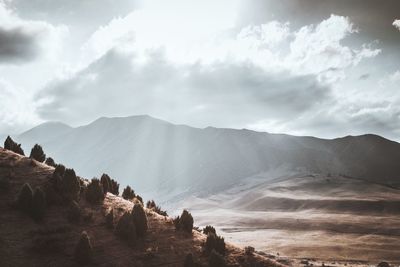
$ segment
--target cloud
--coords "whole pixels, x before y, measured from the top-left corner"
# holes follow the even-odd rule
[[[45,102],[39,109],[41,117],[47,120],[52,120],[56,119],[78,124],[88,122],[102,116],[120,116],[136,114],[148,114],[181,123],[187,123],[201,126],[216,125],[230,127],[239,127],[248,121],[260,118],[275,118],[286,120],[291,117],[295,117],[314,107],[318,103],[324,102],[328,98],[330,90],[316,81],[315,77],[310,75],[295,76],[286,71],[277,75],[266,72],[253,64],[238,64],[228,61],[205,65],[199,63],[184,65],[175,65],[168,62],[162,52],[154,51],[146,55],[145,64],[134,54],[128,54],[112,50],[84,70],[69,78],[51,83],[37,98]]]
[[[398,29],[399,31],[400,29],[400,20],[398,19],[394,21],[392,25]]]
[[[23,63],[34,60],[39,54],[45,50],[49,55],[56,50],[57,43],[61,36],[65,34],[67,30],[65,26],[56,27],[43,21],[30,21],[21,19],[17,15],[7,8],[3,2],[0,2],[0,63]]]

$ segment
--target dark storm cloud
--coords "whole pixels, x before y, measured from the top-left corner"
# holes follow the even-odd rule
[[[12,63],[29,61],[34,58],[38,54],[37,39],[36,35],[33,33],[28,33],[21,27],[14,28],[10,29],[5,29],[0,26],[0,63],[7,63],[12,62]]]
[[[317,104],[327,100],[330,92],[329,88],[320,85],[313,76],[293,76],[286,72],[271,74],[251,64],[236,64],[225,62],[206,67],[199,64],[184,66],[177,66],[169,64],[160,52],[148,56],[145,64],[136,64],[131,62],[132,57],[114,52],[110,52],[83,71],[71,78],[50,84],[37,98],[48,98],[50,102],[42,106],[39,111],[42,118],[50,120],[54,119],[77,123],[82,123],[95,119],[100,116],[113,116],[137,114],[148,114],[179,122],[205,126],[211,125],[228,126],[244,125],[251,121],[268,118],[281,119],[285,120],[299,115],[311,109]],[[190,116],[190,121],[185,121],[186,116]]]

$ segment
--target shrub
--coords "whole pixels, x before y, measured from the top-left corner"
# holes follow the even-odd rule
[[[34,159],[39,162],[44,162],[46,158],[46,156],[41,146],[37,144],[35,144],[31,151],[29,158]]]
[[[151,210],[152,210],[160,215],[164,216],[168,216],[167,212],[162,210],[160,206],[157,206],[154,200],[153,200],[146,202],[146,207]]]
[[[143,237],[147,231],[148,229],[147,219],[146,214],[141,204],[135,204],[132,210],[132,217],[134,224],[135,222],[136,232],[138,237]]]
[[[115,180],[111,179],[111,188],[110,192],[115,195],[119,195],[119,185],[120,187],[119,182],[118,184]]]
[[[10,150],[16,153],[24,156],[25,155],[23,149],[21,148],[21,144],[16,144],[18,143],[14,142],[10,136],[8,136],[5,141],[4,144],[4,148],[8,150]]]
[[[98,179],[94,178],[93,178],[90,183],[87,187],[86,192],[86,199],[89,203],[94,204],[96,204],[101,202],[104,200],[104,196],[103,187]]]
[[[213,250],[210,255],[209,258],[209,266],[212,267],[222,267],[226,266],[225,260],[223,256],[214,250]]]
[[[62,179],[62,191],[67,200],[77,200],[79,195],[80,189],[80,182],[73,169],[65,169],[64,175]]]
[[[104,194],[108,193],[106,192],[111,192],[111,179],[107,174],[103,174],[101,177],[101,183],[103,187]]]
[[[107,228],[113,229],[114,227],[114,213],[112,208],[108,214],[107,213],[105,220],[106,218],[106,224]]]
[[[38,220],[42,220],[45,214],[46,210],[46,199],[45,194],[41,188],[37,187],[34,192],[32,202],[32,207],[31,214],[34,219],[40,221]]]
[[[131,200],[136,197],[136,196],[133,189],[128,185],[128,186],[123,190],[122,197],[127,200]]]
[[[55,169],[53,173],[53,176],[57,175],[61,177],[63,177],[66,169],[64,165],[60,164],[57,164],[55,167]]]
[[[216,234],[216,231],[214,227],[210,225],[208,225],[203,229],[203,233],[206,235],[208,235],[210,233]]]
[[[143,198],[141,197],[142,196],[136,195],[134,199],[135,201],[133,202],[139,203],[143,205]]]
[[[119,220],[116,226],[115,232],[117,236],[126,241],[130,243],[134,243],[136,241],[137,237],[136,228],[131,215],[129,212],[125,212],[124,214]]]
[[[205,249],[206,253],[210,253],[214,250],[219,253],[223,255],[225,254],[225,245],[224,238],[217,235],[213,233],[209,233],[207,236],[207,238],[205,244]]]
[[[245,254],[249,256],[254,254],[255,250],[255,248],[250,246],[247,246],[243,249],[245,250]]]
[[[81,235],[80,239],[75,249],[75,260],[80,264],[87,264],[91,262],[92,258],[92,247],[89,236],[88,235],[84,230]]]
[[[82,213],[81,209],[79,205],[76,201],[72,201],[69,206],[68,210],[67,211],[67,217],[68,221],[73,222],[75,223],[80,221],[82,214]]]
[[[53,158],[49,157],[45,160],[45,164],[49,166],[56,167],[57,165],[54,160]]]
[[[33,198],[33,192],[31,186],[27,183],[25,183],[22,187],[19,193],[17,200],[17,208],[23,211],[28,212],[30,211]]]
[[[174,219],[175,228],[178,230],[181,230],[190,233],[192,232],[193,226],[194,221],[192,216],[191,213],[186,210],[183,210],[182,214]]]

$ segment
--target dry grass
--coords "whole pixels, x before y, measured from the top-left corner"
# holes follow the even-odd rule
[[[0,193],[0,267],[14,266],[76,266],[73,258],[74,250],[82,231],[86,231],[90,237],[93,248],[93,259],[92,266],[182,266],[186,255],[190,252],[204,266],[208,266],[206,257],[202,251],[202,245],[205,240],[205,235],[194,230],[192,234],[176,231],[171,218],[162,216],[146,208],[149,228],[147,235],[134,246],[130,246],[116,237],[112,230],[106,227],[105,215],[113,208],[116,222],[124,212],[132,209],[133,203],[122,198],[108,193],[105,198],[103,203],[98,205],[90,205],[83,199],[79,199],[79,204],[85,214],[92,214],[91,220],[83,220],[73,224],[68,221],[67,214],[68,206],[49,206],[43,222],[39,223],[34,222],[30,217],[15,209],[12,204],[19,190],[24,183],[29,182],[32,187],[43,186],[46,181],[52,174],[54,168],[0,148],[0,176],[7,176],[11,177],[9,190]],[[246,256],[243,249],[227,243],[227,254],[226,259],[229,266],[283,266],[276,262],[259,255]]]

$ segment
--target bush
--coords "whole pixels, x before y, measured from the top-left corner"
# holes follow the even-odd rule
[[[160,215],[164,216],[168,216],[167,212],[162,210],[160,206],[157,206],[154,200],[153,200],[146,202],[146,207],[151,210],[152,210]]]
[[[73,169],[65,169],[64,175],[62,179],[62,191],[63,195],[68,199],[66,200],[77,200],[79,195],[80,189],[80,182]]]
[[[113,229],[114,227],[114,213],[112,208],[108,214],[107,213],[105,220],[106,218],[106,224],[107,228]]]
[[[16,153],[24,156],[25,155],[23,149],[21,148],[21,144],[16,144],[18,143],[14,142],[10,136],[8,136],[5,141],[4,144],[4,148],[8,150],[12,151]]]
[[[217,235],[213,233],[209,233],[207,236],[207,238],[205,244],[205,249],[206,253],[210,253],[214,250],[220,254],[224,255],[225,253],[225,245],[224,238]]]
[[[128,186],[123,190],[122,197],[127,200],[131,200],[136,197],[136,196],[133,189],[128,185]]]
[[[45,164],[49,166],[56,167],[57,165],[54,160],[53,158],[49,157],[45,160]]]
[[[245,254],[249,256],[254,254],[255,250],[255,248],[250,246],[247,246],[243,249],[245,250]]]
[[[136,195],[134,199],[135,204],[136,203],[139,203],[143,205],[143,199],[140,195]]]
[[[66,169],[64,165],[60,164],[57,164],[55,167],[55,169],[53,173],[53,176],[58,175],[59,177],[63,177]]]
[[[134,243],[137,239],[137,235],[136,228],[131,215],[129,212],[125,212],[124,214],[119,220],[116,226],[115,232],[117,236],[126,241],[130,243]]]
[[[135,204],[132,211],[132,218],[136,228],[136,232],[138,237],[143,237],[146,233],[148,229],[147,219],[146,214],[141,204]]]
[[[111,179],[111,188],[110,192],[115,195],[119,195],[119,185],[120,187],[119,182],[118,184],[115,180]]]
[[[210,233],[216,234],[216,231],[214,227],[210,225],[208,225],[203,229],[203,233],[206,235],[208,235]]]
[[[98,179],[94,178],[93,178],[87,187],[86,192],[86,199],[89,203],[94,204],[96,204],[101,202],[104,200],[104,196],[103,187]]]
[[[193,225],[194,221],[192,216],[191,213],[186,210],[183,210],[182,214],[174,219],[174,223],[175,227],[177,230],[181,230],[190,233],[192,233]]]
[[[19,193],[17,200],[17,208],[25,212],[30,212],[32,202],[33,198],[33,192],[31,186],[27,183],[25,183],[22,187]]]
[[[67,213],[67,217],[68,221],[73,222],[75,223],[80,221],[82,214],[82,213],[81,209],[79,205],[76,201],[72,201],[69,206]]]
[[[80,239],[75,249],[75,260],[80,264],[87,264],[91,262],[92,258],[92,247],[89,236],[88,235],[84,230],[81,235]]]
[[[46,155],[45,155],[41,146],[37,144],[35,144],[31,151],[29,158],[34,159],[39,162],[44,162],[46,158]]]
[[[222,267],[226,266],[225,260],[223,256],[214,250],[213,250],[210,255],[209,258],[209,266],[212,267]]]
[[[106,192],[111,192],[111,179],[107,174],[103,174],[101,177],[101,183],[103,187],[104,194],[108,193]]]
[[[39,221],[42,220],[45,214],[46,210],[46,200],[45,193],[38,187],[37,187],[34,192],[32,202],[32,208],[31,212],[32,218]]]

